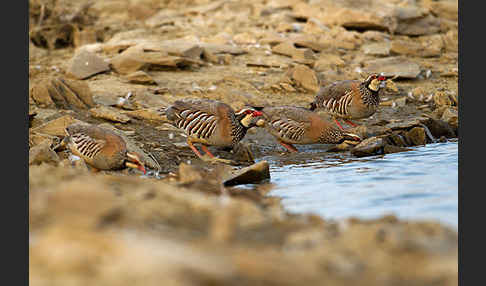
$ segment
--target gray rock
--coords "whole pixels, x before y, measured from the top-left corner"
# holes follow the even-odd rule
[[[226,186],[231,186],[241,184],[245,184],[258,183],[264,180],[270,179],[269,165],[267,161],[261,161],[250,166],[240,169],[233,173],[223,180],[223,184]]]
[[[407,57],[398,56],[396,57],[391,57],[369,60],[364,62],[364,67],[363,71],[367,73],[378,73],[383,72],[387,76],[398,76],[398,78],[405,78],[414,79],[419,75],[421,71],[420,66],[416,63],[406,58]]]
[[[95,54],[95,53],[82,49],[76,54],[75,54],[68,64],[67,74],[77,79],[85,79],[97,74],[110,70],[109,64]]]

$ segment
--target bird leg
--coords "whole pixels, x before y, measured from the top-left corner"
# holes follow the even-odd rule
[[[201,149],[206,153],[203,157],[198,151],[196,154],[199,153],[198,156],[200,159],[206,162],[211,163],[218,163],[231,164],[235,164],[235,162],[231,160],[223,159],[215,157],[204,144],[201,144]],[[198,150],[193,146],[193,151],[196,150],[195,152]]]
[[[335,117],[334,120],[338,126],[341,130],[345,130],[344,129]]]
[[[201,154],[197,149],[192,143],[188,138],[187,143],[192,150],[198,157],[202,159],[203,156]]]
[[[359,126],[358,125],[349,120],[344,120],[345,122],[349,124],[353,127]]]
[[[205,145],[201,144],[201,147],[202,149],[209,157],[214,158],[216,157],[209,151],[209,150]]]
[[[278,141],[279,145],[280,144],[284,147],[290,152],[298,152],[298,151],[293,145],[289,143],[285,143],[279,140]]]

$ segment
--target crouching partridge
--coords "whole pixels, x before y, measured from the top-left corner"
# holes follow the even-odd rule
[[[227,163],[231,163],[233,161],[216,158],[209,150],[207,146],[229,147],[234,148],[244,137],[248,129],[256,125],[256,121],[263,113],[252,108],[244,108],[235,112],[229,105],[215,100],[199,99],[176,100],[173,105],[169,106],[165,111],[168,120],[176,127],[185,131],[187,138],[187,143],[196,155],[203,160],[213,162],[217,161]],[[204,157],[192,143],[199,143],[202,149],[210,158]]]
[[[352,119],[361,119],[369,117],[375,113],[380,103],[379,90],[386,87],[386,82],[389,77],[386,77],[382,74],[370,74],[364,81],[356,80],[347,80],[337,81],[326,86],[321,87],[316,95],[315,100],[311,104],[310,110],[324,110],[334,117],[334,120],[342,131],[343,128],[336,118],[342,118],[347,123],[354,127],[358,126],[349,120]]]
[[[361,141],[360,137],[354,134],[343,131],[333,127],[331,122],[326,120],[318,114],[301,107],[285,106],[278,107],[266,107],[262,109],[263,115],[263,119],[257,120],[257,126],[266,128],[267,131],[277,139],[278,143],[291,152],[299,152],[292,144],[340,144],[346,140],[358,142]]]
[[[73,124],[65,127],[66,136],[63,141],[71,152],[85,161],[89,165],[96,170],[113,170],[122,169],[126,167],[140,170],[145,174],[146,172],[145,167],[140,158],[141,156],[135,152],[128,152],[124,139],[115,133],[113,131],[92,125],[78,124]]]

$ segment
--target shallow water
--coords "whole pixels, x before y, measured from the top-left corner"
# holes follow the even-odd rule
[[[291,212],[305,213],[312,212],[318,214],[327,219],[336,219],[356,217],[364,219],[379,217],[388,214],[393,214],[400,218],[416,220],[437,220],[456,229],[458,222],[458,142],[428,144],[421,147],[411,148],[412,151],[362,158],[357,158],[341,153],[327,153],[315,149],[305,150],[307,154],[300,153],[261,158],[270,162],[271,181],[276,187],[268,194],[281,197],[284,207]]]

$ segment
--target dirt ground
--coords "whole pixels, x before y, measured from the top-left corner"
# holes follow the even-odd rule
[[[367,0],[349,1],[327,0],[303,1],[296,0],[204,1],[103,0],[97,1],[29,0],[29,47],[29,230],[29,272],[31,285],[301,285],[457,285],[457,232],[435,222],[408,222],[389,216],[367,222],[352,218],[339,223],[331,222],[314,215],[295,215],[283,210],[278,198],[265,196],[272,184],[261,184],[252,190],[223,186],[221,180],[228,168],[201,162],[187,146],[182,132],[169,125],[161,110],[180,98],[207,98],[220,100],[237,109],[247,105],[291,105],[308,107],[320,86],[337,80],[362,78],[368,72],[383,72],[398,76],[381,94],[380,108],[372,117],[358,122],[360,126],[349,130],[365,138],[383,138],[382,153],[402,151],[409,147],[458,137],[458,72],[457,1]],[[143,151],[149,169],[156,170],[161,179],[145,177],[131,170],[94,173],[81,162],[70,163],[68,151],[54,148],[62,140],[64,127],[75,120],[116,129],[127,138],[132,147]],[[223,158],[234,159],[244,166],[265,155],[285,156],[283,148],[263,129],[251,129],[236,151],[210,149]],[[357,148],[343,143],[333,150],[363,156],[375,154],[377,148]]]

